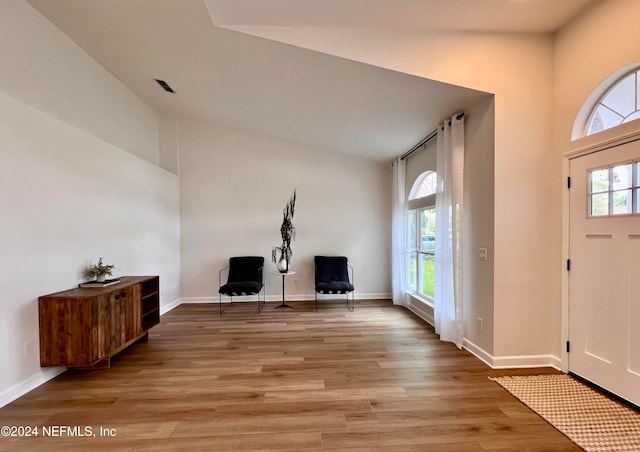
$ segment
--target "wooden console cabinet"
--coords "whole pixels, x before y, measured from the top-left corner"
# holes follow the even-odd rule
[[[159,276],[127,276],[119,278],[120,283],[100,288],[78,288],[39,297],[40,365],[44,367],[104,368],[110,366],[110,358],[128,346],[141,339],[148,339],[148,330],[160,322],[159,309]]]

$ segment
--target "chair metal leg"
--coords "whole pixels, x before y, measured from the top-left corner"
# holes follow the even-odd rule
[[[346,293],[347,305],[348,307],[352,312],[355,311],[355,301],[354,294],[355,293],[351,292],[351,301],[349,298],[349,292],[344,292]]]
[[[262,290],[262,298],[261,300],[260,293],[260,292],[257,293],[258,307],[257,311],[259,316],[261,314],[261,310],[262,308],[266,303],[266,290],[264,287]]]
[[[234,296],[230,295],[230,301],[224,309],[223,310],[222,305],[221,294],[220,297],[220,304],[219,302],[220,310],[220,315],[221,317],[222,313],[226,311],[233,303],[233,297]]]

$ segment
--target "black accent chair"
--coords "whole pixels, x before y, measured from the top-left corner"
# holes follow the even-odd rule
[[[233,304],[233,297],[245,295],[257,295],[258,307],[258,314],[260,314],[262,305],[267,301],[263,290],[264,286],[263,271],[264,261],[264,257],[256,256],[244,256],[242,257],[231,257],[229,260],[229,265],[219,271],[219,281],[220,315]],[[226,295],[230,297],[230,301],[223,310],[222,295]],[[221,286],[222,275],[228,269],[227,283]],[[261,290],[263,294],[262,300],[260,296]]]
[[[353,267],[349,265],[347,257],[341,256],[314,256],[315,272],[315,306],[316,312],[318,305],[318,293],[323,294],[345,294],[347,305],[352,311],[355,309],[353,279]],[[351,274],[351,279],[349,276],[349,271]]]

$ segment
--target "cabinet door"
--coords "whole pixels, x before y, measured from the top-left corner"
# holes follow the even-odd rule
[[[41,297],[39,302],[40,354],[41,366],[80,366],[90,364],[94,358],[95,349],[91,341],[92,304],[90,299],[74,298],[53,298]]]
[[[94,352],[92,356],[92,362],[97,361],[107,356],[111,350],[111,320],[110,295],[101,295],[93,298],[93,316],[95,320],[93,325],[92,332],[94,347]]]
[[[138,284],[126,288],[125,303],[124,307],[125,311],[125,316],[123,324],[124,325],[125,341],[128,341],[137,337],[142,333],[142,314],[140,290],[140,285]]]
[[[117,290],[109,294],[109,300],[107,310],[109,313],[109,348],[109,352],[116,350],[124,344],[125,340],[123,320],[125,313],[125,297],[121,295],[122,290]]]
[[[139,285],[133,285],[110,293],[110,337],[111,351],[118,349],[127,342],[139,336],[142,332],[141,310],[140,289]]]

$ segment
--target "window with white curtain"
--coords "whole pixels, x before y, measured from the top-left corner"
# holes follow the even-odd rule
[[[407,287],[410,293],[431,302],[434,296],[435,254],[435,228],[436,222],[435,197],[437,182],[437,174],[432,171],[425,171],[415,181],[408,196],[407,227]]]

